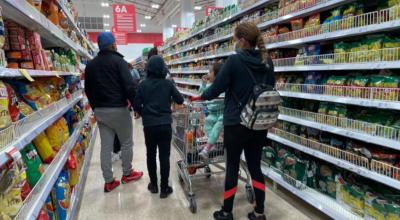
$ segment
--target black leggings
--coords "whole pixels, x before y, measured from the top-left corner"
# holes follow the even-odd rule
[[[227,160],[226,161],[226,169],[225,186],[223,210],[226,212],[232,212],[234,199],[237,190],[238,180],[238,174],[240,167],[240,157],[244,149],[244,151],[246,160],[251,177],[256,199],[256,204],[255,211],[258,213],[264,213],[265,187],[264,177],[261,170],[261,159],[262,149],[266,142],[266,131],[256,131],[250,130],[241,125],[236,125],[234,126],[225,126],[224,131],[224,145],[226,149]]]
[[[159,150],[160,171],[161,177],[161,189],[165,189],[168,185],[169,174],[170,170],[170,154],[171,146],[172,130],[171,125],[163,125],[157,126],[144,127],[145,140],[147,151],[147,165],[151,183],[157,186],[157,162],[156,164],[157,146]]]

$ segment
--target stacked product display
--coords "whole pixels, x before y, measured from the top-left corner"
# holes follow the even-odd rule
[[[400,77],[399,73],[400,55],[400,1],[395,0],[371,1],[357,0],[353,1],[345,0],[248,0],[222,9],[217,9],[206,18],[196,22],[192,29],[179,32],[165,43],[163,52],[171,73],[180,91],[187,96],[198,96],[203,76],[214,62],[225,60],[228,56],[234,53],[232,29],[240,22],[254,22],[261,30],[267,47],[274,63],[277,83],[276,88],[285,99],[280,109],[279,123],[267,133],[270,144],[264,148],[262,170],[267,177],[334,219],[400,219],[400,187]]]
[[[80,30],[75,22],[77,15],[74,9],[68,1],[43,0],[39,1],[18,1],[6,0],[0,2],[0,39],[0,202],[0,219],[23,219],[58,220],[75,218],[79,199],[86,175],[96,129],[95,122],[88,102],[82,93],[82,83],[79,76],[83,65],[92,57],[93,50],[84,32]]]

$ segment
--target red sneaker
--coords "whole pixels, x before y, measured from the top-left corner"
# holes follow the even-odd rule
[[[129,183],[129,182],[138,180],[143,176],[143,172],[141,172],[131,171],[130,175],[126,176],[123,176],[121,180],[122,183],[125,184]]]
[[[119,181],[115,179],[114,180],[114,181],[110,183],[105,183],[104,190],[105,193],[110,192],[116,188],[120,185],[120,181]]]

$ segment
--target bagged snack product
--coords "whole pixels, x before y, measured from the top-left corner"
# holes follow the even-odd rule
[[[348,62],[348,58],[345,53],[347,52],[347,44],[344,43],[344,42],[334,43],[334,59],[335,63],[346,63]]]
[[[301,18],[297,18],[299,19],[295,19],[290,21],[291,25],[292,31],[296,31],[302,29],[303,29],[303,19]]]
[[[52,191],[52,196],[55,204],[57,220],[66,220],[67,216],[67,212],[69,207],[70,192],[69,179],[68,173],[66,170],[62,170],[56,182]]]
[[[42,162],[35,148],[32,144],[28,144],[28,145],[24,147],[21,151],[22,157],[25,163],[27,168],[26,170],[28,182],[32,188],[34,187],[41,177],[44,171],[44,169],[42,165]]]
[[[7,89],[9,102],[8,108],[11,118],[13,122],[20,120],[22,117],[19,107],[18,98],[16,95],[14,90],[9,84],[5,83],[4,83]]]
[[[45,205],[48,215],[50,219],[51,220],[56,220],[56,213],[55,213],[56,211],[52,201],[52,194],[50,193],[51,194],[47,197]]]
[[[33,143],[37,150],[41,158],[44,163],[51,163],[55,156],[55,153],[51,146],[47,137],[45,133],[43,132],[42,131],[33,141]]]
[[[55,124],[60,130],[61,128],[62,136],[62,143],[65,143],[69,138],[69,132],[68,125],[64,117],[61,118],[55,122]]]
[[[0,81],[0,130],[4,129],[11,125],[12,121],[12,119],[10,115],[8,107],[9,105],[9,98],[7,88],[4,82]]]
[[[63,128],[62,128],[55,123],[54,124],[48,127],[45,131],[47,137],[52,148],[55,152],[58,152],[60,150],[64,143],[64,136]]]
[[[68,158],[67,165],[68,170],[69,174],[69,185],[71,188],[75,187],[78,183],[79,179],[80,169],[78,162],[76,158],[77,155],[76,152],[71,151],[71,152]],[[81,146],[79,145],[81,144],[77,143],[78,146]],[[75,145],[74,149],[76,147]]]
[[[27,103],[35,110],[43,109],[44,108],[48,106],[52,101],[50,95],[46,93],[43,89],[43,85],[39,82],[33,81],[35,82],[28,83],[21,81],[13,81],[12,83],[18,94],[20,94]]]
[[[44,206],[39,213],[39,214],[36,220],[51,220],[46,209],[45,208]]]
[[[332,170],[332,168],[327,165],[323,164],[321,164],[317,169],[316,177],[317,179],[317,189],[321,192],[330,196],[334,198],[336,198],[336,187],[334,170]]]
[[[262,160],[266,163],[271,166],[274,165],[276,156],[276,152],[275,151],[272,147],[268,146],[267,146],[263,148]]]

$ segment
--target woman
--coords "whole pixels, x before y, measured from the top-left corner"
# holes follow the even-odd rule
[[[140,115],[143,117],[143,122],[145,138],[145,142],[147,150],[147,165],[150,178],[150,182],[147,189],[152,193],[158,193],[157,169],[156,156],[158,147],[159,153],[160,166],[161,174],[161,189],[160,198],[166,198],[174,191],[168,184],[170,168],[170,154],[172,134],[172,130],[171,126],[172,122],[171,99],[179,104],[183,104],[184,100],[182,96],[172,82],[165,78],[168,70],[162,56],[154,55],[149,60],[146,66],[147,78],[141,82],[136,96],[134,101],[135,119]]]
[[[233,220],[232,212],[234,199],[235,194],[237,190],[238,178],[238,173],[240,165],[240,157],[243,150],[251,176],[256,199],[256,203],[252,212],[247,215],[250,220],[262,220],[266,219],[264,212],[265,189],[264,178],[261,169],[261,160],[262,148],[265,144],[267,131],[258,131],[250,130],[240,124],[241,122],[240,115],[241,109],[238,102],[243,103],[247,103],[253,88],[254,84],[248,71],[254,75],[258,82],[264,80],[267,85],[275,86],[275,80],[273,74],[273,64],[267,52],[261,33],[255,24],[251,23],[240,23],[234,31],[234,39],[236,46],[237,54],[230,56],[222,68],[212,86],[202,94],[201,99],[210,100],[216,98],[222,93],[226,92],[224,116],[224,143],[227,158],[226,167],[224,202],[222,209],[214,213],[214,219],[219,220]]]

